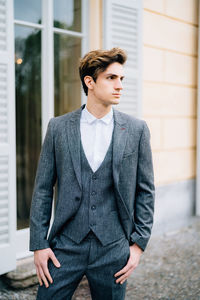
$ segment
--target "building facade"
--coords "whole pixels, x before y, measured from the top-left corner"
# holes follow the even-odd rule
[[[90,50],[118,46],[126,50],[128,54],[128,60],[126,65],[123,96],[117,109],[147,121],[150,129],[154,163],[156,190],[156,203],[154,232],[170,231],[183,225],[195,214],[196,178],[197,117],[198,25],[198,0],[193,0],[106,0],[0,0],[0,152],[0,274],[13,270],[18,259],[33,255],[28,251],[29,229],[29,217],[31,198],[37,164],[49,118],[69,112],[79,107],[86,99],[81,88],[78,71],[78,64],[80,57]]]

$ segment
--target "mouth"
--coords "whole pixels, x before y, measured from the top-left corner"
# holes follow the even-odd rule
[[[122,95],[119,93],[115,93],[111,94],[114,95],[116,97],[120,97]]]

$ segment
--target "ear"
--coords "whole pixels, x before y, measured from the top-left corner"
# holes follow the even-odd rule
[[[89,89],[93,89],[94,81],[92,77],[88,75],[87,74],[84,78],[84,81],[85,83],[88,88]]]

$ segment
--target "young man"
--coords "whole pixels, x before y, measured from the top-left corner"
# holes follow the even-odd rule
[[[93,300],[123,300],[125,296],[126,280],[137,266],[149,239],[153,221],[154,193],[154,181],[149,130],[145,122],[115,110],[111,106],[119,103],[122,90],[122,81],[124,77],[123,66],[126,61],[126,54],[121,48],[114,48],[108,51],[100,50],[88,52],[80,62],[79,70],[83,88],[87,96],[87,103],[77,110],[50,120],[41,153],[37,172],[31,208],[30,236],[30,250],[34,251],[34,257],[39,284],[37,299],[70,299],[83,276],[87,276]],[[57,180],[57,201],[54,221],[48,239],[47,238],[51,213],[54,187]]]

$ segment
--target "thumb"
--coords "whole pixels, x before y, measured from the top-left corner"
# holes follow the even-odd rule
[[[58,260],[53,252],[53,250],[50,256],[51,259],[53,263],[56,267],[60,267],[61,266]]]

